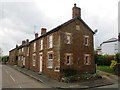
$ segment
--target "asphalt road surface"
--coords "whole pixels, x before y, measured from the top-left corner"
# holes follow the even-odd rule
[[[45,85],[42,83],[24,74],[16,70],[5,65],[2,65],[2,68],[1,67],[0,70],[2,69],[2,84],[2,88],[50,88],[46,85]],[[1,73],[0,76],[1,78]]]

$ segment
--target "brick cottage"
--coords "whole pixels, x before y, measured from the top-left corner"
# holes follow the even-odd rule
[[[59,80],[64,76],[63,69],[65,69],[69,68],[77,70],[78,75],[79,74],[84,73],[95,73],[95,69],[94,52],[93,37],[94,33],[91,29],[81,18],[81,9],[74,4],[74,6],[72,9],[72,19],[47,32],[46,28],[42,28],[41,31],[41,36],[38,36],[38,33],[35,33],[35,39],[29,42],[28,38],[26,41],[22,41],[22,45],[18,46],[16,46],[16,48],[10,51],[9,52],[9,58],[10,56],[9,63],[12,64],[16,64],[19,66],[24,67],[33,71],[38,72],[49,77]]]

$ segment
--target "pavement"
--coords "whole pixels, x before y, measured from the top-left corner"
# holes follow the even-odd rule
[[[84,89],[95,88],[103,86],[112,85],[116,83],[114,80],[114,82],[111,80],[105,77],[106,76],[106,72],[104,75],[104,72],[100,72],[99,70],[100,75],[102,73],[103,78],[102,79],[92,80],[84,81],[80,81],[72,83],[68,83],[60,82],[56,80],[53,79],[41,74],[41,75],[37,72],[32,71],[25,68],[20,68],[22,67],[8,65],[8,66],[13,68],[31,77],[39,81],[48,86],[52,88],[62,89],[63,88],[79,88]],[[111,74],[108,75],[107,73],[107,76],[111,76]]]

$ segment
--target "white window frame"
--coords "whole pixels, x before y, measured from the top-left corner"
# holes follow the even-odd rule
[[[71,42],[71,36],[69,35],[67,35],[67,44],[70,44]]]
[[[24,52],[24,46],[22,49],[22,52]]]
[[[37,55],[33,54],[33,64],[32,62],[33,66],[36,66],[36,56]],[[34,57],[35,57],[35,58],[34,59]]]
[[[36,42],[34,42],[34,53],[36,50]]]
[[[20,56],[18,56],[18,61],[20,61]]]
[[[43,39],[40,39],[40,50],[43,50]]]
[[[71,33],[66,33],[66,42],[67,44],[71,44]]]
[[[53,54],[51,53],[48,53],[48,68],[52,68],[52,64],[53,58]],[[52,58],[49,57],[50,54],[52,55]]]
[[[27,50],[27,56],[29,56],[29,50],[30,52],[29,48],[30,49],[28,45]]]
[[[52,48],[53,46],[53,36],[51,34],[49,37],[49,48]]]
[[[19,53],[21,53],[21,49],[19,49]]]

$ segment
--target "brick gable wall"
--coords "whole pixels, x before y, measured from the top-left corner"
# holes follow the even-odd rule
[[[60,56],[61,64],[60,62],[61,66],[61,73],[63,69],[68,68],[76,69],[78,73],[94,73],[95,71],[95,67],[94,54],[93,50],[94,52],[93,46],[94,48],[93,43],[93,33],[90,31],[89,30],[83,23],[78,20],[75,20],[75,21],[65,27],[61,30],[59,31],[60,33],[60,44],[61,42],[60,48],[61,46],[60,51]],[[66,36],[64,36],[66,32],[68,33],[72,33],[72,43],[70,45],[65,43],[66,42],[62,42],[66,40],[65,39],[64,37]],[[73,54],[72,57],[73,55],[72,64],[70,65],[66,65],[65,60],[66,56],[65,58],[65,54],[66,54],[69,53]],[[85,65],[84,62],[84,54],[89,54],[90,56],[90,63],[92,64],[88,65]],[[89,37],[89,45],[87,46],[85,46],[84,41],[84,35],[90,36]],[[76,30],[76,25],[79,25],[80,26],[80,30]]]

